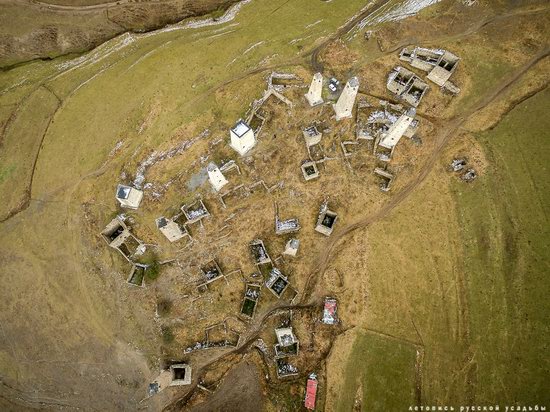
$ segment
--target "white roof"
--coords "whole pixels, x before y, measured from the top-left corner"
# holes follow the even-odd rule
[[[231,130],[239,137],[241,137],[247,132],[251,129],[250,128],[243,120],[239,120]]]

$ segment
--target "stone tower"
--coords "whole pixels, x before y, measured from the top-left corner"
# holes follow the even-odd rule
[[[336,120],[338,121],[342,119],[352,117],[352,112],[356,97],[358,92],[359,86],[359,81],[357,77],[351,77],[346,84],[336,104],[333,105],[336,115]]]
[[[305,96],[311,107],[319,105],[323,103],[322,95],[323,77],[321,73],[316,73],[313,77],[308,93]]]
[[[245,155],[248,151],[254,147],[256,143],[254,132],[247,123],[246,123],[241,119],[237,121],[234,127],[230,129],[230,143],[231,147],[237,151],[241,156]]]
[[[223,186],[229,182],[227,180],[215,163],[211,162],[208,166],[207,169],[209,180],[214,189],[219,192]]]

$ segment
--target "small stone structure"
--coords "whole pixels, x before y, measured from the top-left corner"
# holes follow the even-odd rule
[[[307,146],[310,147],[321,142],[322,134],[315,125],[311,125],[306,127],[303,130],[303,135],[305,139],[306,143]]]
[[[321,104],[324,102],[322,97],[323,77],[321,73],[315,73],[312,80],[308,93],[304,94],[309,104],[313,107]]]
[[[173,386],[190,385],[192,381],[192,369],[189,365],[181,363],[172,365],[167,370],[163,370],[153,382],[149,384],[148,391],[148,395],[151,396],[165,389],[166,387]]]
[[[466,159],[453,159],[452,163],[451,161],[450,169],[455,172],[457,172],[463,170],[466,166],[467,162]]]
[[[289,363],[286,358],[280,358],[276,359],[276,365],[277,377],[280,379],[284,378],[298,375],[299,371],[298,371],[297,367]]]
[[[476,179],[477,175],[476,171],[475,170],[471,168],[472,169],[468,169],[461,177],[462,180],[466,182],[470,182]]]
[[[169,386],[174,386],[187,385],[191,384],[192,378],[191,376],[192,370],[190,366],[186,364],[177,364],[170,366],[170,370],[172,375],[172,380]]]
[[[181,206],[181,209],[183,213],[187,220],[187,224],[191,224],[199,221],[206,217],[210,216],[210,214],[200,198],[194,202],[188,205]]]
[[[456,69],[460,58],[447,50],[439,49],[431,49],[416,47],[411,50],[407,48],[403,49],[400,54],[400,59],[407,62],[412,66],[428,73],[427,78],[431,81],[454,94],[458,94],[461,90],[449,80]]]
[[[109,223],[101,233],[102,236],[109,246],[117,250],[130,262],[133,256],[141,254],[145,251],[145,245],[133,235],[124,222],[124,220],[121,216],[117,216]]]
[[[297,355],[299,350],[299,342],[295,336],[292,327],[288,327],[284,328],[279,328],[275,329],[275,333],[277,338],[277,342],[274,346],[275,356],[276,359],[280,358],[284,358]]]
[[[283,254],[295,257],[297,254],[299,247],[300,241],[297,239],[295,239],[294,238],[289,240],[286,244],[285,250],[284,250]]]
[[[296,232],[300,230],[300,225],[298,219],[294,218],[289,219],[285,220],[280,220],[278,210],[278,206],[275,202],[275,234],[279,235]]]
[[[158,217],[155,222],[157,227],[161,232],[170,242],[174,242],[186,236],[189,236],[189,233],[184,225],[181,225],[172,219],[168,219],[164,217]]]
[[[303,176],[306,181],[314,179],[319,177],[319,171],[317,167],[316,162],[312,161],[307,161],[303,163],[302,162],[301,168]]]
[[[243,156],[255,146],[256,140],[254,132],[247,123],[246,123],[240,118],[235,125],[230,129],[230,146],[235,150],[242,156]]]
[[[272,262],[262,240],[258,239],[254,239],[250,244],[250,248],[256,264],[260,265],[267,264]]]
[[[278,298],[280,298],[288,286],[289,284],[288,279],[283,275],[279,269],[273,268],[270,273],[270,277],[268,279],[265,283],[266,287]]]
[[[203,276],[203,282],[199,285],[199,289],[200,288],[223,277],[224,277],[223,273],[216,260],[214,259],[204,264],[201,268],[201,272]]]
[[[390,71],[387,82],[387,89],[398,97],[412,106],[417,107],[425,93],[426,93],[429,87],[424,81],[411,71],[399,66]]]
[[[122,207],[133,209],[138,209],[143,197],[143,191],[130,186],[122,185],[118,184],[116,192],[116,198]]]
[[[326,236],[330,236],[334,228],[337,218],[337,214],[329,210],[327,202],[326,201],[321,205],[316,225],[315,230],[316,231]]]
[[[257,284],[249,283],[246,286],[245,293],[244,295],[240,313],[245,316],[252,319],[254,316],[257,306],[260,297],[261,285]]]
[[[129,275],[127,279],[127,283],[131,285],[142,287],[144,286],[145,274],[146,269],[147,267],[146,265],[138,264],[132,264],[132,267],[130,271]]]
[[[359,88],[359,81],[357,77],[351,77],[346,84],[337,102],[333,106],[336,116],[336,120],[338,121],[342,119],[352,117],[352,113],[355,101]]]
[[[333,325],[338,323],[337,308],[337,300],[334,298],[326,297],[324,301],[323,316],[322,321],[324,324]]]
[[[207,167],[207,171],[210,183],[218,193],[228,182],[218,166],[214,162],[210,162]]]
[[[382,181],[379,185],[380,190],[385,192],[389,191],[392,183],[394,179],[394,176],[386,170],[378,167],[374,169],[374,174],[378,176],[382,179]]]

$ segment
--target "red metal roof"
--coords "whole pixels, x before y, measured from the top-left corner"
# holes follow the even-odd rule
[[[324,308],[332,315],[334,315],[336,309],[337,303],[335,300],[326,300],[325,303]]]
[[[316,379],[314,378],[309,378],[307,382],[306,394],[305,401],[305,407],[310,410],[312,410],[315,408],[316,398],[317,385],[318,383]]]

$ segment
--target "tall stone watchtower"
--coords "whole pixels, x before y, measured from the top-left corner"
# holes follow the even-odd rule
[[[336,114],[336,120],[338,121],[342,119],[352,117],[352,112],[356,97],[358,92],[359,86],[359,81],[357,77],[351,77],[346,84],[336,104],[332,105]]]
[[[322,95],[323,77],[321,73],[315,73],[312,80],[308,93],[304,94],[309,103],[311,107],[319,105],[323,103]]]
[[[241,156],[245,155],[248,151],[254,147],[256,143],[254,132],[247,123],[240,118],[235,125],[230,130],[230,143],[231,147],[237,151]]]

